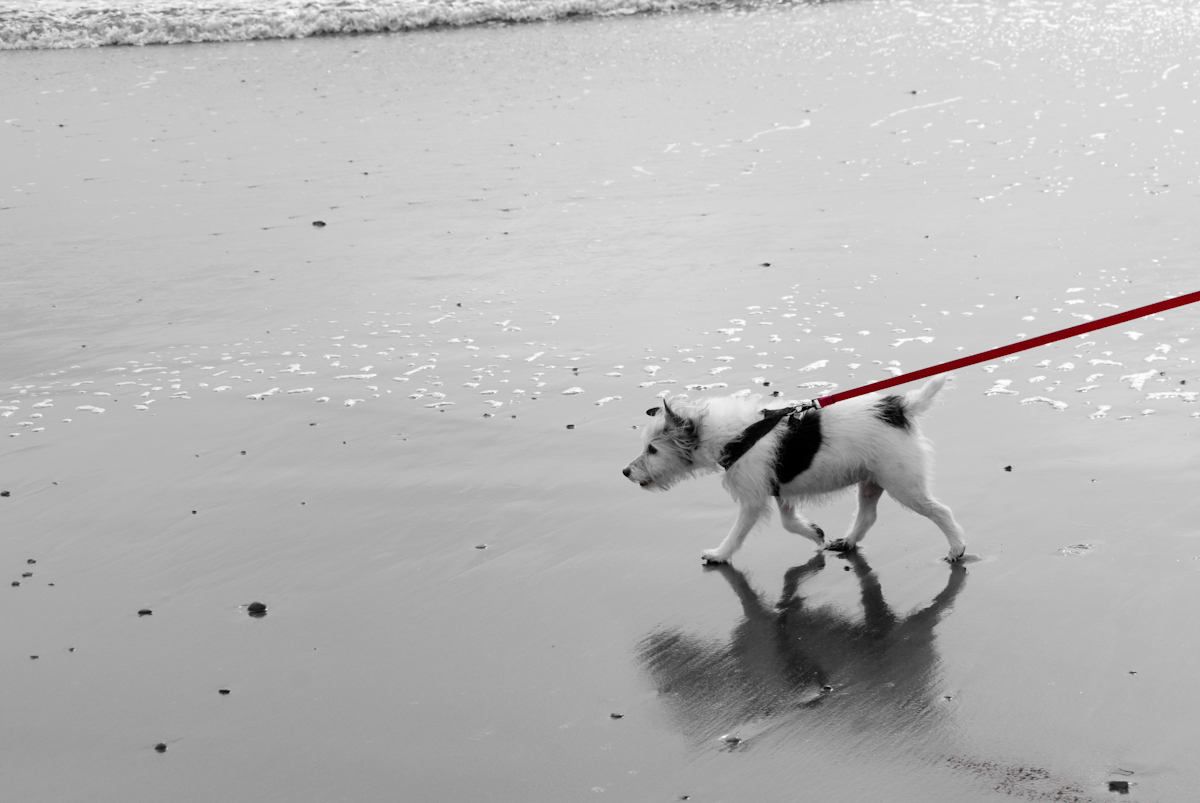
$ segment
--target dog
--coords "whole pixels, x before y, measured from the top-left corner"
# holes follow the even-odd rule
[[[965,551],[963,532],[949,508],[929,493],[932,446],[920,433],[918,418],[928,410],[946,382],[945,375],[903,395],[865,395],[822,408],[791,412],[782,404],[763,408],[760,396],[734,396],[691,400],[679,394],[646,412],[655,418],[643,431],[644,451],[621,472],[631,481],[648,490],[666,490],[688,477],[724,470],[723,485],[740,507],[736,523],[720,545],[701,554],[705,563],[727,563],[755,526],[770,515],[769,499],[775,496],[785,530],[808,538],[820,548],[836,551],[853,551],[876,520],[878,501],[884,490],[900,504],[930,519],[943,533],[950,545],[947,561],[960,561]],[[857,516],[845,537],[826,543],[823,530],[799,513],[801,501],[818,501],[852,485],[859,487]]]

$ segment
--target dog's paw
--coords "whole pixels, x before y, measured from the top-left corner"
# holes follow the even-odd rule
[[[824,541],[825,537],[825,534],[822,528],[821,528],[815,524],[811,524],[812,528],[821,541]]]
[[[729,560],[730,555],[725,555],[716,549],[710,549],[702,551],[702,562],[712,565],[717,564],[726,564]]]
[[[849,542],[846,538],[842,538],[827,543],[825,549],[838,552],[848,552],[856,550],[856,545]]]
[[[959,550],[951,550],[945,559],[946,562],[952,564],[957,564],[961,562],[965,555],[965,546]]]

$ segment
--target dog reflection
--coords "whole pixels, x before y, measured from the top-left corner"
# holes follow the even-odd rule
[[[685,736],[698,742],[725,736],[727,744],[736,745],[765,732],[803,721],[807,732],[823,721],[841,731],[861,731],[887,737],[930,730],[943,715],[934,629],[965,585],[966,569],[960,564],[952,564],[947,585],[925,609],[899,617],[884,600],[877,577],[860,554],[851,552],[841,557],[856,575],[861,592],[862,618],[808,604],[799,591],[803,582],[826,567],[823,553],[787,572],[780,601],[772,607],[752,588],[742,573],[728,564],[711,568],[729,583],[742,605],[745,617],[725,644],[673,630],[654,632],[639,645],[638,655]]]

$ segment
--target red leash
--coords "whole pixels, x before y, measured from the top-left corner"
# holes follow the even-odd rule
[[[1075,326],[971,356],[949,361],[927,368],[897,376],[854,389],[836,393],[815,399],[815,406],[819,408],[862,395],[960,368],[995,359],[1096,330],[1200,301],[1200,290],[1152,304],[1091,321]]]

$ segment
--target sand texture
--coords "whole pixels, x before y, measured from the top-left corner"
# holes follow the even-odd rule
[[[0,591],[0,781],[5,799],[90,803],[250,801],[1103,801],[1121,781],[1136,801],[1194,800],[1200,786],[1198,656],[1200,310],[1188,308],[959,373],[923,426],[938,448],[936,490],[966,529],[970,561],[951,569],[937,528],[887,499],[858,556],[823,556],[772,521],[724,569],[703,569],[699,553],[723,538],[736,512],[713,476],[651,495],[620,476],[657,394],[753,391],[806,399],[1200,288],[1197,14],[1182,3],[968,5],[933,2],[827,4],[279,42],[6,53],[0,153]],[[808,514],[835,538],[850,523],[854,500],[844,497]]]

